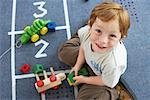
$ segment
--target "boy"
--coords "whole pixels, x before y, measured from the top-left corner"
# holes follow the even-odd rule
[[[88,25],[85,26],[80,29],[79,28],[78,34],[73,37],[62,46],[59,51],[59,59],[63,62],[69,65],[74,67],[72,68],[70,74],[73,70],[75,73],[75,77],[72,79],[76,80],[76,83],[79,84],[83,83],[83,84],[78,94],[77,99],[80,100],[94,100],[92,99],[101,100],[115,100],[118,98],[118,94],[114,88],[117,84],[119,81],[121,75],[125,72],[127,64],[127,55],[126,50],[122,41],[122,39],[126,37],[127,35],[128,30],[130,26],[130,20],[127,11],[120,5],[116,3],[112,2],[113,3],[103,3],[98,5],[93,9],[89,20],[88,21]],[[90,75],[89,77],[83,76],[78,76],[78,71],[82,66],[86,66],[88,70]]]

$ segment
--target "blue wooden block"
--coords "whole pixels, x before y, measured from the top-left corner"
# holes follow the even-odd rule
[[[56,27],[56,23],[54,22],[48,22],[47,27],[50,29],[52,29]]]
[[[67,88],[71,88],[71,87],[67,81],[68,80],[64,80],[63,82],[66,86]]]

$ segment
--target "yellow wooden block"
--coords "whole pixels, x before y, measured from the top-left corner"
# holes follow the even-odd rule
[[[68,77],[67,80],[70,86],[75,85],[72,83],[71,82]]]
[[[48,28],[47,27],[43,27],[40,32],[43,36],[44,35],[48,32]]]
[[[38,41],[39,39],[39,35],[38,34],[34,34],[31,38],[31,41],[34,42]]]

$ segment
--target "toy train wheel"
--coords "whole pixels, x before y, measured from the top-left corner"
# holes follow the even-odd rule
[[[38,34],[34,34],[31,38],[31,41],[34,42],[38,41],[39,39],[39,35]]]
[[[42,34],[40,35],[44,35],[48,32],[48,28],[47,27],[43,27],[40,32]]]
[[[56,86],[52,88],[55,90],[59,89],[59,86]]]
[[[55,75],[53,75],[49,77],[50,81],[52,82],[56,81],[56,79]]]
[[[44,84],[45,83],[41,80],[39,80],[38,82],[37,80],[37,85],[38,87],[42,87]]]

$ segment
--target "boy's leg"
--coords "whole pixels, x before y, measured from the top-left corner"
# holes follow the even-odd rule
[[[78,100],[117,100],[118,96],[117,91],[114,89],[108,88],[110,87],[103,86],[99,86],[87,84],[84,84],[81,88],[78,94],[77,99]]]
[[[58,55],[59,60],[68,65],[73,67],[75,65],[77,58],[79,50],[80,42],[79,38],[76,33],[75,35],[73,35],[71,39],[66,42],[59,48]]]
[[[82,85],[79,92],[78,99],[79,100],[85,100],[87,99],[94,100],[92,99],[97,100],[136,100],[136,97],[132,90],[128,87],[126,81],[121,78],[119,82],[114,89],[113,89],[106,87],[95,86],[91,85],[83,84]],[[82,67],[87,67],[88,73],[89,71],[89,76],[95,76],[95,74],[87,64],[83,64],[85,65]],[[88,95],[93,95],[91,96]]]
[[[77,98],[77,100],[116,100],[118,98],[118,94],[116,90],[105,86],[101,86],[86,84],[82,84],[82,85],[79,91]],[[95,74],[87,64],[83,64],[85,65],[82,67],[86,67],[89,73],[89,76],[95,76]]]

